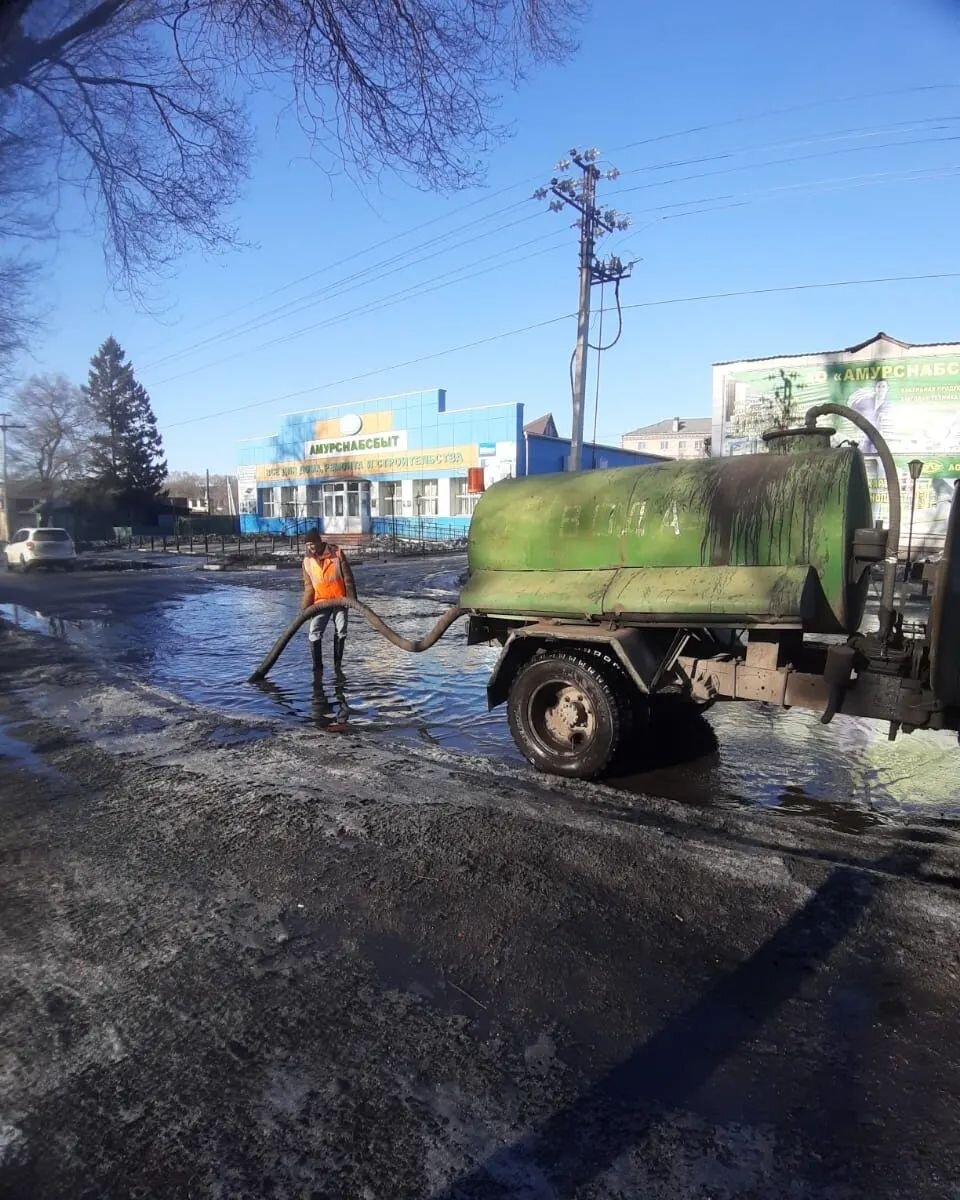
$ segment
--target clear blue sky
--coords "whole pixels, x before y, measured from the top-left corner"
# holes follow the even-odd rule
[[[275,131],[269,112],[258,113],[264,133],[244,199],[232,215],[251,248],[221,257],[185,256],[159,290],[162,316],[140,314],[110,292],[96,236],[64,236],[45,278],[48,327],[21,369],[61,371],[81,382],[90,356],[109,333],[120,339],[152,397],[172,469],[233,469],[237,439],[274,431],[281,413],[426,387],[446,386],[451,407],[522,399],[529,419],[552,409],[562,432],[569,431],[568,361],[575,329],[572,320],[331,387],[327,385],[573,311],[576,301],[576,237],[567,219],[526,198],[571,146],[596,146],[625,173],[602,197],[634,218],[631,230],[601,245],[641,259],[623,291],[624,304],[825,280],[960,271],[957,222],[960,171],[960,19],[946,0],[814,0],[802,6],[747,0],[725,5],[700,0],[656,5],[634,0],[596,0],[570,64],[537,72],[501,106],[513,136],[490,156],[485,188],[445,197],[421,193],[390,177],[362,190],[345,177],[329,179],[308,161],[297,130]],[[629,309],[621,342],[603,357],[598,437],[614,443],[623,431],[664,416],[709,414],[712,361],[840,347],[863,340],[880,329],[911,342],[958,340],[959,278]],[[488,273],[325,328],[321,323],[459,268]],[[366,248],[436,218],[436,223],[367,254]],[[201,422],[196,417],[250,405],[257,407]],[[220,336],[244,322],[267,322],[229,338]],[[405,258],[365,274],[375,263],[405,252]],[[450,231],[451,238],[416,251],[417,245]],[[714,155],[731,156],[697,164],[664,166]],[[681,219],[662,218],[693,209],[709,209]],[[607,314],[604,341],[616,324]]]

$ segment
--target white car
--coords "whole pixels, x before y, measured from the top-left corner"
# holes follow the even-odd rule
[[[25,571],[39,565],[48,566],[59,565],[68,570],[73,569],[77,555],[74,543],[69,533],[63,528],[44,527],[40,528],[25,528],[18,530],[4,548],[7,569]]]

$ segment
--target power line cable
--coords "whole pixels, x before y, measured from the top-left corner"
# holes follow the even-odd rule
[[[509,267],[561,247],[555,247],[518,258],[512,256],[509,262],[464,275],[462,273],[470,268],[502,257],[506,254],[514,255],[516,251],[531,245],[562,236],[566,231],[554,229],[549,233],[494,253],[375,300],[270,340],[162,379],[151,385],[156,388],[277,345],[284,344],[315,330],[339,324],[354,317],[371,315],[404,301],[418,298],[442,288],[465,282],[494,271]],[[456,278],[448,279],[452,274]]]
[[[256,305],[327,272],[352,262],[359,258],[458,215],[470,209],[506,194],[532,181],[534,177],[529,180],[519,181],[468,202],[446,213],[441,214],[371,244],[284,283],[273,289],[224,312],[192,325],[192,331],[207,327]]]
[[[251,353],[256,353],[268,348],[293,340],[307,333],[339,323],[343,320],[358,315],[369,315],[391,305],[399,299],[408,298],[414,298],[438,289],[426,286],[446,277],[501,256],[526,247],[539,241],[546,240],[559,234],[564,236],[566,231],[560,230],[522,243],[518,245],[463,265],[450,271],[413,285],[398,292],[357,307],[337,316],[312,323],[300,329],[259,344],[245,348],[235,353],[203,364],[172,376],[166,377],[152,384],[154,388],[170,383],[214,367],[219,366]],[[700,203],[700,201],[689,201],[665,205],[641,211],[658,211],[692,203]],[[701,212],[709,212],[718,211],[718,208],[706,208],[676,215],[682,217],[697,215]],[[498,228],[495,232],[499,232],[503,229],[510,228],[527,220],[528,218],[523,219]],[[616,344],[622,332],[622,321],[617,336],[607,349]],[[476,276],[469,275],[462,279],[452,279],[451,283],[463,282]],[[619,300],[619,287],[620,281],[617,281],[615,295]],[[426,257],[423,261],[438,255],[434,254]],[[735,207],[738,205],[724,205],[720,207]],[[479,236],[469,241],[479,240]],[[484,274],[489,273],[485,271],[477,274]],[[596,350],[601,347],[590,347]]]
[[[418,250],[448,240],[457,233],[524,205],[525,200],[501,208],[409,249],[334,282],[326,287],[297,298],[253,318],[243,324],[221,332],[145,365],[142,369],[147,369],[185,357],[204,346],[244,336],[268,325],[314,307],[324,299],[335,298],[364,286],[371,281],[363,276],[373,276],[377,280],[391,274],[395,274],[446,252],[510,228],[532,217],[507,223],[446,248],[407,263],[402,261]],[[847,149],[863,151],[960,139],[960,137],[913,139],[870,146],[857,147],[811,155],[802,155],[756,164],[746,164],[716,172],[706,172],[615,191],[611,195],[665,185],[670,183],[738,171],[753,169],[845,153]],[[763,149],[778,145],[801,144],[816,144],[822,140],[832,140],[852,132],[878,133],[882,131],[860,129],[828,135],[825,139],[806,139],[799,142],[771,143],[767,146],[753,149]],[[707,156],[701,159],[685,160],[689,164],[729,158],[738,153],[750,151],[750,146],[726,154]],[[659,170],[674,164],[656,164],[622,172],[628,174],[651,170]],[[402,264],[385,273],[382,268],[398,262]],[[678,202],[676,208],[692,202]],[[729,197],[714,197],[709,200],[726,199]]]
[[[805,181],[714,197],[698,198],[694,200],[637,210],[641,213],[660,212],[666,209],[683,208],[689,205],[706,204],[711,201],[730,201],[712,207],[692,208],[684,212],[671,213],[653,220],[633,229],[634,235],[662,221],[680,219],[685,217],[747,206],[757,199],[793,191],[813,195],[879,184],[903,182],[925,182],[945,178],[953,178],[960,174],[960,164],[952,164],[943,168],[915,169],[902,171],[878,172],[821,180]]]
[[[619,175],[626,176],[730,159],[746,153],[760,153],[781,148],[819,145],[829,142],[883,136],[887,134],[902,134],[924,130],[932,126],[932,130],[945,129],[960,119],[959,115],[942,115],[925,118],[916,118],[883,126],[862,126],[830,131],[814,137],[794,138],[738,147],[731,150],[685,159],[674,159],[621,170]],[[876,147],[866,146],[854,149],[868,150]]]
[[[839,97],[822,98],[804,103],[766,110],[759,114],[748,114],[657,135],[642,139],[613,148],[609,153],[619,153],[625,150],[689,135],[747,123],[752,121],[804,111],[813,108],[885,98],[910,94],[960,90],[960,83],[933,83]]]
[[[601,283],[601,294],[600,323],[598,337],[599,345],[587,344],[596,352],[601,353],[614,347],[620,339],[623,331],[622,310],[620,299],[620,287],[623,276],[618,276],[615,280],[615,289],[614,294],[618,319],[618,330],[612,341],[606,347],[602,343],[602,329],[604,282]]]
[[[759,193],[765,189],[755,189],[749,192],[696,198],[691,200],[674,202],[667,205],[661,205],[633,211],[642,213],[663,211],[669,208],[686,208],[695,204],[716,204],[721,201],[729,201],[736,200],[738,196],[751,196]],[[735,151],[727,154],[705,156],[697,159],[677,160],[667,163],[655,164],[620,172],[621,175],[629,175],[648,170],[653,171],[679,165],[691,165],[702,162],[714,161],[731,157],[741,151]],[[660,220],[675,219],[689,215],[695,215],[700,212],[720,211],[725,208],[744,207],[745,202],[718,205],[716,208],[703,208],[691,213],[680,213],[675,217],[659,218],[631,230],[631,239],[640,231],[650,227]],[[777,145],[800,144],[817,144],[824,140],[837,140],[838,134],[833,134],[825,138],[804,139],[800,141],[792,142],[771,143],[766,146],[756,147],[745,147],[742,151],[767,149]],[[930,118],[934,120],[957,121],[960,117],[950,116],[946,117]],[[809,186],[806,182],[801,184],[783,185],[785,189]],[[878,130],[871,127],[865,131],[872,134],[886,132],[890,130]],[[897,172],[882,173],[892,179],[897,177]],[[841,131],[847,134],[853,132],[864,133],[864,126],[855,131]],[[767,163],[752,164],[761,170]],[[911,175],[915,169],[911,169],[904,177]],[[858,149],[877,149],[871,146]],[[682,178],[701,178],[701,175]],[[833,181],[814,181],[818,183],[827,183]],[[903,121],[900,125],[911,124]],[[838,182],[842,182],[845,177],[841,177]],[[896,144],[913,144],[908,142]]]
[[[577,312],[569,312],[562,315],[458,345],[325,383],[286,393],[263,400],[165,424],[166,430],[244,412],[342,386],[479,347],[551,326],[576,317]],[[761,295],[781,294],[812,290],[896,283],[960,279],[960,271],[954,271],[856,279],[838,280],[721,292],[635,303],[623,306],[623,310],[728,299]]]
[[[598,345],[594,348],[597,352],[595,387],[595,397],[591,443],[592,451],[592,468],[596,469],[596,442],[598,419],[602,359],[602,352],[610,347],[603,347],[604,290],[606,282],[601,282],[601,290],[598,329]],[[619,302],[619,291],[620,277],[616,281],[617,306],[618,316],[620,320],[620,327],[611,347],[618,341],[622,330],[622,313]]]
[[[287,282],[251,300],[191,326],[193,331],[208,327],[310,280],[411,235],[538,180],[540,176],[530,176],[463,204],[447,213],[441,214],[369,245]],[[957,90],[960,84],[946,83],[934,83],[888,90],[835,97],[828,97],[798,105],[762,110],[732,118],[668,132],[629,143],[614,149],[615,152],[683,137],[693,134],[763,120],[773,116],[809,109],[902,95]]]
[[[916,182],[953,177],[960,171],[960,164],[955,163],[940,167],[906,169],[902,171],[889,171],[865,173],[852,176],[798,182],[757,189],[737,194],[732,198],[747,198],[777,194],[790,191],[801,191],[813,194],[883,183]]]
[[[960,271],[950,272],[928,273],[831,281],[699,294],[690,296],[669,298],[623,305],[624,311],[642,308],[660,307],[741,297],[791,293],[812,290],[821,290],[859,286],[869,286],[890,283],[943,280],[960,278]]]
[[[325,328],[337,324],[354,315],[380,311],[402,300],[418,297],[444,287],[474,279],[491,271],[514,265],[536,255],[527,255],[519,259],[514,256],[515,252],[545,241],[554,241],[566,235],[566,231],[554,229],[547,233],[503,249],[409,286],[399,291],[366,303],[346,313],[316,322],[285,335],[277,341],[281,344],[295,339],[318,328]],[[510,255],[509,262],[479,271],[470,271],[471,268],[505,256]]]
[[[208,370],[213,367],[220,366],[248,354],[258,353],[262,350],[293,340],[315,330],[327,328],[332,324],[336,324],[349,317],[360,316],[372,312],[377,312],[391,305],[379,301],[387,301],[394,302],[394,297],[403,298],[422,295],[437,289],[425,286],[448,275],[457,274],[457,272],[485,262],[490,258],[500,257],[504,253],[509,253],[509,251],[499,251],[491,256],[477,260],[473,263],[464,264],[456,269],[417,284],[409,288],[405,288],[399,293],[392,294],[366,305],[362,305],[333,318],[327,318],[304,326],[300,329],[265,342],[259,343],[255,346],[247,347],[234,354],[227,355],[222,358],[209,361],[183,372],[159,380],[154,384],[155,388],[188,377],[192,374]],[[666,209],[681,208],[686,205],[706,203],[710,200],[722,200],[731,199],[727,195],[718,197],[703,197],[696,200],[680,200],[671,204],[657,205],[652,208],[640,210],[644,212],[656,212]],[[528,217],[521,217],[520,220],[509,222],[484,234],[479,234],[458,244],[456,248],[478,241],[489,235],[499,233],[530,220],[540,214],[533,214]],[[682,212],[673,217],[665,217],[660,220],[677,220],[681,217],[695,216],[730,208],[743,208],[744,204],[725,204],[708,208],[698,209],[688,212]],[[429,260],[449,251],[449,247],[423,257],[416,263],[405,264],[399,268],[387,272],[377,278],[384,278],[389,275],[393,275],[414,265]],[[357,285],[342,289],[336,295],[342,295],[356,289]],[[532,239],[532,241],[523,242],[515,248],[520,249],[542,239]],[[617,336],[611,344],[616,344],[623,329],[621,323]],[[251,326],[250,330],[245,328],[244,332],[251,332],[263,326]],[[654,221],[640,228],[647,228],[656,222]],[[616,290],[617,299],[619,297],[619,283]],[[305,304],[304,309],[315,306]],[[452,280],[451,282],[463,282],[463,280]],[[295,312],[286,315],[295,317]],[[179,358],[179,355],[173,355],[172,358]],[[263,324],[272,324],[271,321]],[[479,274],[487,274],[486,271]]]
[[[489,273],[489,269],[460,277],[461,272],[554,236],[550,234],[532,239],[411,285],[406,288],[279,336],[164,378],[150,385],[156,388],[296,339],[310,332],[338,324],[346,320],[373,314],[393,306],[402,299],[414,299],[432,292]],[[883,172],[796,183],[738,193],[671,203],[639,210],[643,214],[696,205],[704,206],[662,216],[639,227],[635,234],[663,221],[682,219],[747,206],[758,199],[791,191],[805,191],[812,194],[898,181],[922,181],[957,176],[960,166],[948,168],[899,172]],[[530,218],[521,218],[491,232],[497,232],[523,222]],[[619,340],[623,327],[621,318],[616,336],[609,349]],[[420,261],[436,257],[445,251],[438,251]],[[481,239],[482,234],[461,244]],[[619,302],[619,285],[614,294]],[[404,267],[385,274],[395,274]],[[451,277],[448,283],[437,282]]]
[[[745,171],[763,169],[770,166],[789,165],[800,162],[869,150],[873,151],[893,148],[960,141],[960,135],[952,135],[943,137],[916,139],[862,147],[845,147],[840,149],[765,161],[761,163],[750,163],[727,167],[716,170],[675,177],[665,180],[659,180],[617,189],[606,194],[611,197],[654,188],[668,186],[675,183],[696,180]]]
[[[186,357],[204,347],[247,335],[279,320],[287,319],[311,308],[325,299],[336,298],[393,274],[398,273],[449,252],[507,230],[544,214],[536,212],[462,240],[451,247],[445,247],[408,262],[402,262],[388,272],[381,269],[405,258],[416,250],[426,248],[446,240],[465,229],[526,204],[525,200],[504,207],[421,244],[391,258],[383,260],[357,274],[348,275],[320,290],[292,300],[277,308],[257,316],[244,323],[201,340],[189,346],[143,365],[140,369],[144,371]],[[374,280],[362,278],[376,272]]]
[[[734,203],[720,204],[708,207],[692,209],[686,212],[670,213],[652,220],[642,225],[631,227],[632,238],[626,242],[620,252],[625,252],[626,248],[636,245],[635,239],[638,234],[662,222],[666,221],[683,219],[687,217],[702,215],[747,206],[748,201],[739,201]],[[642,211],[657,211],[656,209]]]
[[[599,403],[602,356],[604,352],[613,348],[619,341],[623,332],[623,320],[620,299],[620,288],[624,275],[618,275],[614,282],[614,294],[618,323],[617,333],[609,344],[603,345],[604,296],[606,281],[601,281],[601,288],[597,345],[588,344],[597,354],[592,441],[592,466],[596,468],[596,443]]]
[[[543,214],[531,213],[515,221],[506,223],[406,263],[401,261],[417,251],[430,248],[449,239],[459,233],[493,217],[526,205],[524,200],[467,223],[388,259],[381,260],[360,271],[349,274],[320,289],[251,318],[245,322],[145,364],[141,369],[145,370],[188,355],[206,346],[247,334],[281,319],[285,319],[314,306],[322,300],[345,294],[370,281],[363,277],[370,276],[377,280],[471,243],[504,231]],[[387,272],[382,269],[399,262],[399,266]]]
[[[409,366],[415,365],[457,352],[478,347],[564,321],[577,314],[568,313],[561,316],[542,321],[432,353],[319,385],[283,394],[265,401],[259,401],[168,424],[165,428],[175,428],[223,416],[233,415],[269,404],[277,403],[337,387]]]

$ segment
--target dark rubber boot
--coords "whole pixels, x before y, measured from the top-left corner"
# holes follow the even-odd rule
[[[342,663],[346,639],[345,637],[335,637],[334,642],[334,668],[336,673],[342,674]]]
[[[323,668],[322,653],[322,643],[320,639],[310,642],[312,662],[312,666],[314,673],[322,673]]]

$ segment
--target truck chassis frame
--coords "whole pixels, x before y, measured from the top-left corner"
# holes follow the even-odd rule
[[[522,624],[505,617],[475,616],[471,618],[469,642],[499,640],[503,647],[487,686],[488,703],[491,708],[509,700],[513,684],[524,667],[535,658],[579,650],[604,650],[625,687],[655,702],[658,695],[674,695],[705,706],[722,700],[764,702],[786,709],[795,707],[818,712],[826,724],[837,714],[888,721],[891,737],[918,729],[960,729],[960,711],[944,709],[920,680],[924,639],[912,639],[904,652],[889,651],[868,635],[828,642],[805,638],[799,630],[756,628],[744,631],[727,628],[641,627],[602,623],[582,623],[547,618]]]

